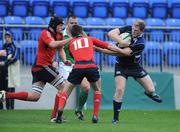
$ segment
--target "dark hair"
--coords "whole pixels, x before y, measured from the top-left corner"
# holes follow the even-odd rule
[[[8,36],[12,38],[13,36],[11,32],[7,31],[5,32],[5,36]]]
[[[49,23],[49,27],[51,27],[54,31],[56,34],[56,29],[59,24],[64,24],[63,19],[60,17],[56,16],[52,16]]]
[[[78,25],[73,25],[71,29],[71,36],[73,37],[77,37],[83,34],[83,30],[82,26]]]
[[[68,22],[70,18],[76,19],[77,17],[74,15],[69,15],[67,18],[67,22]]]

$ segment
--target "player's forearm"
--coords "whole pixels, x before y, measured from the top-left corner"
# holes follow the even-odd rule
[[[122,39],[119,37],[120,33],[119,29],[117,28],[115,29],[114,29],[108,32],[108,34],[107,34],[109,38],[121,44],[122,43]]]
[[[119,47],[128,47],[130,44],[127,42],[123,40],[118,36],[117,41],[115,42],[119,43],[117,44],[121,46]]]
[[[59,51],[59,56],[63,63],[65,63],[67,61],[66,56],[66,55],[63,48],[60,48]]]
[[[117,53],[113,51],[106,49],[105,49],[98,47],[94,47],[96,50],[105,54],[113,55],[117,55]]]
[[[110,50],[115,53],[111,54],[113,55],[117,55],[124,56],[122,55],[126,54],[123,49],[116,47],[118,46],[113,45],[109,45],[108,48]]]
[[[55,48],[61,48],[71,39],[63,39],[65,40],[57,41],[52,41],[49,45],[50,47]]]
[[[109,34],[107,34],[109,38],[115,41],[119,44],[120,44],[120,47],[128,47],[129,45],[129,43],[125,42],[120,36],[120,32],[116,29],[114,30],[113,30],[109,32],[107,33]]]
[[[109,38],[117,42],[121,41],[119,40],[119,36],[116,32],[110,31],[111,32],[107,32],[109,33],[107,34]]]
[[[6,50],[0,50],[0,56],[6,56],[7,55]]]

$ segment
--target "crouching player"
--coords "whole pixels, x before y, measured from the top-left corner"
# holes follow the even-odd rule
[[[59,106],[58,113],[56,121],[56,123],[62,123],[62,116],[66,101],[73,89],[76,85],[80,84],[83,78],[86,77],[89,82],[90,82],[92,87],[94,91],[94,108],[92,118],[92,123],[97,123],[98,121],[98,114],[101,98],[101,85],[99,72],[97,67],[95,63],[94,62],[94,45],[98,47],[105,48],[111,50],[120,54],[130,55],[132,51],[131,52],[130,48],[121,49],[113,45],[104,42],[92,37],[83,36],[83,29],[82,27],[78,25],[74,25],[71,30],[71,35],[73,38],[69,43],[69,51],[72,56],[74,59],[75,63],[73,68],[65,84],[65,86],[59,97]]]

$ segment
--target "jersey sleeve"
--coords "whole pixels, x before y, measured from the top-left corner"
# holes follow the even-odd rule
[[[139,53],[142,53],[145,47],[145,42],[141,41],[136,43],[138,44],[136,45],[144,45],[144,46],[140,51],[139,49]]]
[[[136,50],[137,54],[143,53],[141,52],[143,51],[145,47],[145,42],[143,38],[141,37],[134,43],[130,44],[130,47],[136,47],[134,46],[138,47],[138,45],[142,48],[137,48],[137,52]],[[144,47],[142,46],[143,44],[144,46]]]
[[[44,31],[40,34],[42,35],[40,36],[44,43],[48,45],[50,44],[48,43],[52,43],[50,42],[55,41],[54,38],[53,39],[50,33],[51,32],[45,31]]]
[[[99,47],[103,48],[107,48],[109,44],[100,40],[93,37],[90,37],[91,41],[92,39],[93,44]]]
[[[132,30],[132,26],[125,26],[120,28],[119,27],[120,34],[126,32],[128,32]]]

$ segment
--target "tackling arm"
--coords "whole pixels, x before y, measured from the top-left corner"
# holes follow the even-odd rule
[[[59,41],[53,41],[49,43],[49,46],[52,48],[61,48],[71,39],[69,38],[70,39],[66,39]]]
[[[94,49],[98,51],[99,52],[101,52],[105,54],[114,55],[114,56],[118,55],[116,52],[106,49],[101,48],[96,46],[94,46]]]
[[[91,37],[92,40],[95,46],[99,48],[95,48],[98,50],[104,53],[115,55],[123,55],[130,56],[132,51],[130,48],[126,48],[122,49],[114,45],[110,44],[107,43],[95,38]]]
[[[110,44],[109,44],[107,48],[108,49],[112,51],[116,52],[116,54],[120,56],[125,56],[123,55],[127,56],[131,56],[132,50],[130,48],[126,48],[122,49],[117,47],[117,46]]]

